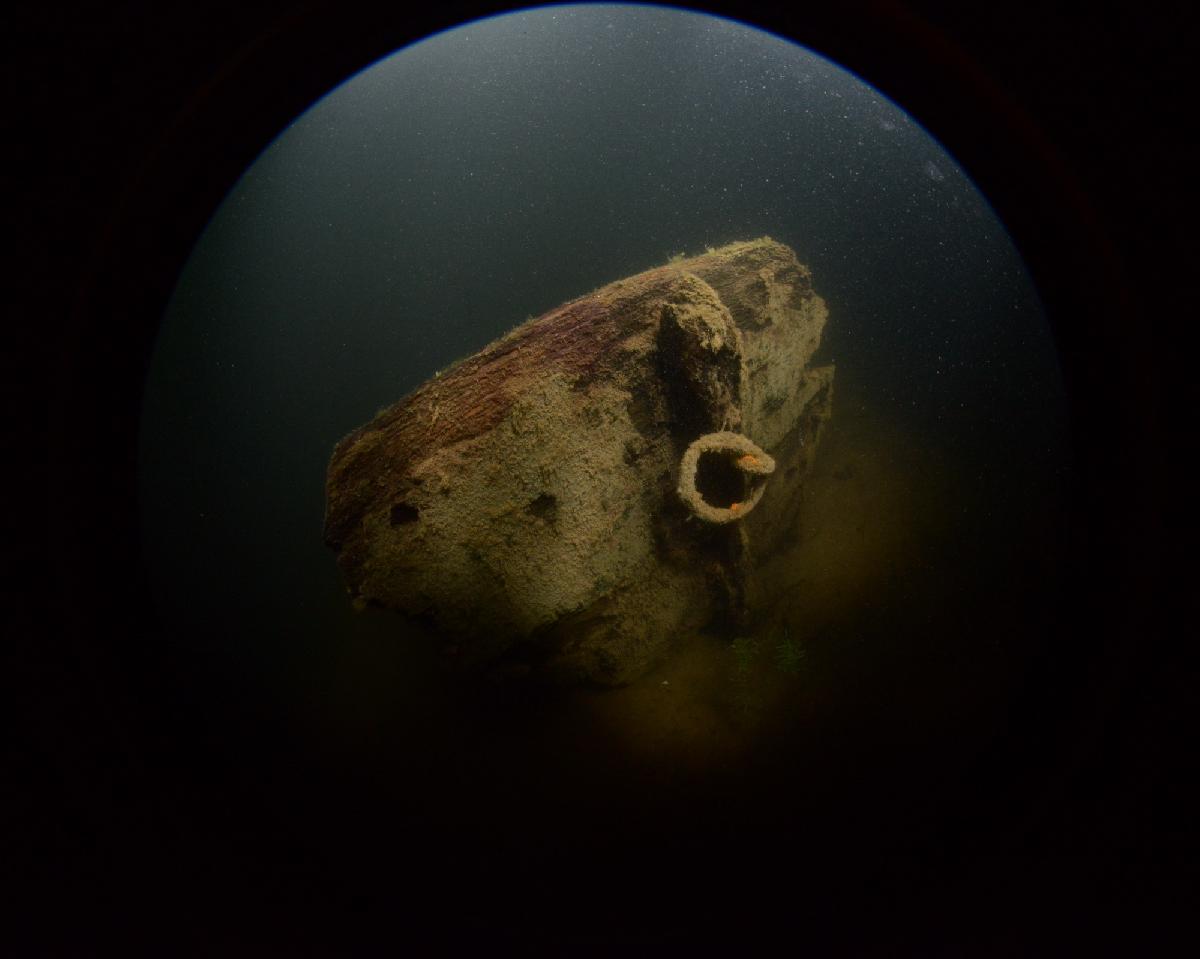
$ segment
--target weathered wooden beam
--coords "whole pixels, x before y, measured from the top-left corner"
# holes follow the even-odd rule
[[[722,247],[611,284],[534,319],[432,379],[338,443],[328,469],[325,531],[355,603],[380,605],[429,619],[475,662],[516,661],[548,673],[602,682],[625,682],[662,655],[675,635],[719,616],[746,616],[746,581],[759,557],[794,523],[800,485],[831,405],[832,367],[810,368],[828,313],[790,248],[766,238]],[[719,449],[693,449],[686,486],[700,499],[687,505],[680,496],[680,465],[686,451],[705,434],[737,434]],[[749,450],[762,454],[755,463],[735,461]]]

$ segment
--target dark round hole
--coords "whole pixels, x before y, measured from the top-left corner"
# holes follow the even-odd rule
[[[543,493],[528,504],[527,511],[532,515],[548,522],[554,522],[557,516],[558,506],[556,497],[552,494]]]
[[[702,452],[697,464],[696,475],[696,487],[702,498],[710,505],[717,508],[727,508],[733,503],[742,501],[745,494],[744,476],[733,464],[733,458],[728,452]]]
[[[390,523],[392,527],[414,522],[419,519],[419,511],[411,505],[402,501],[392,506],[390,514]]]

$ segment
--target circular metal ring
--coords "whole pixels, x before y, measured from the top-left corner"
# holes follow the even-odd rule
[[[702,435],[691,443],[681,458],[678,491],[680,497],[696,516],[705,521],[716,524],[725,524],[743,519],[758,504],[765,488],[765,479],[775,471],[775,460],[744,435],[732,432],[719,432]],[[748,495],[742,500],[725,507],[715,506],[706,501],[696,486],[696,474],[700,459],[703,454],[728,455],[732,466],[752,481]]]

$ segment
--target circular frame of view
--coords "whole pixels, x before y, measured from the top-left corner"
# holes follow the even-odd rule
[[[426,890],[404,906],[418,915],[438,888],[460,888],[468,925],[523,934],[587,926],[589,909],[549,878],[569,876],[577,889],[619,884],[634,901],[604,932],[673,928],[669,908],[651,908],[649,858],[671,901],[709,901],[698,876],[740,870],[738,903],[792,901],[762,873],[761,848],[837,872],[955,847],[984,822],[998,834],[1028,813],[1029,768],[1054,762],[1054,734],[1076,705],[1063,682],[1082,643],[1071,622],[1079,588],[1078,528],[1090,435],[1062,375],[1075,362],[1070,311],[1056,327],[1011,236],[968,172],[914,117],[856,75],[793,41],[727,18],[657,6],[579,5],[523,10],[442,30],[379,60],[348,44],[347,63],[370,62],[271,135],[210,214],[171,239],[186,254],[153,338],[139,419],[137,511],[147,604],[137,646],[162,725],[190,745],[178,782],[219,804],[229,782],[254,781],[234,816],[265,844],[285,844],[335,872],[351,862],[365,880],[389,873],[402,849]],[[535,922],[511,909],[510,881],[554,907]],[[277,113],[245,104],[244,150]],[[211,825],[226,866],[259,856],[226,836]]]

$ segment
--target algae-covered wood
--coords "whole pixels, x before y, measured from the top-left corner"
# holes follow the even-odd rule
[[[325,540],[335,551],[353,601],[380,605],[430,621],[472,660],[605,683],[625,682],[652,664],[682,631],[752,614],[749,586],[757,560],[793,527],[804,473],[830,409],[833,367],[810,368],[828,314],[805,269],[787,246],[766,238],[723,247],[612,283],[534,319],[420,387],[338,443],[328,469]],[[718,449],[707,434],[737,435]],[[688,474],[681,488],[681,464],[693,446]],[[680,488],[692,489],[704,501],[688,503]]]

